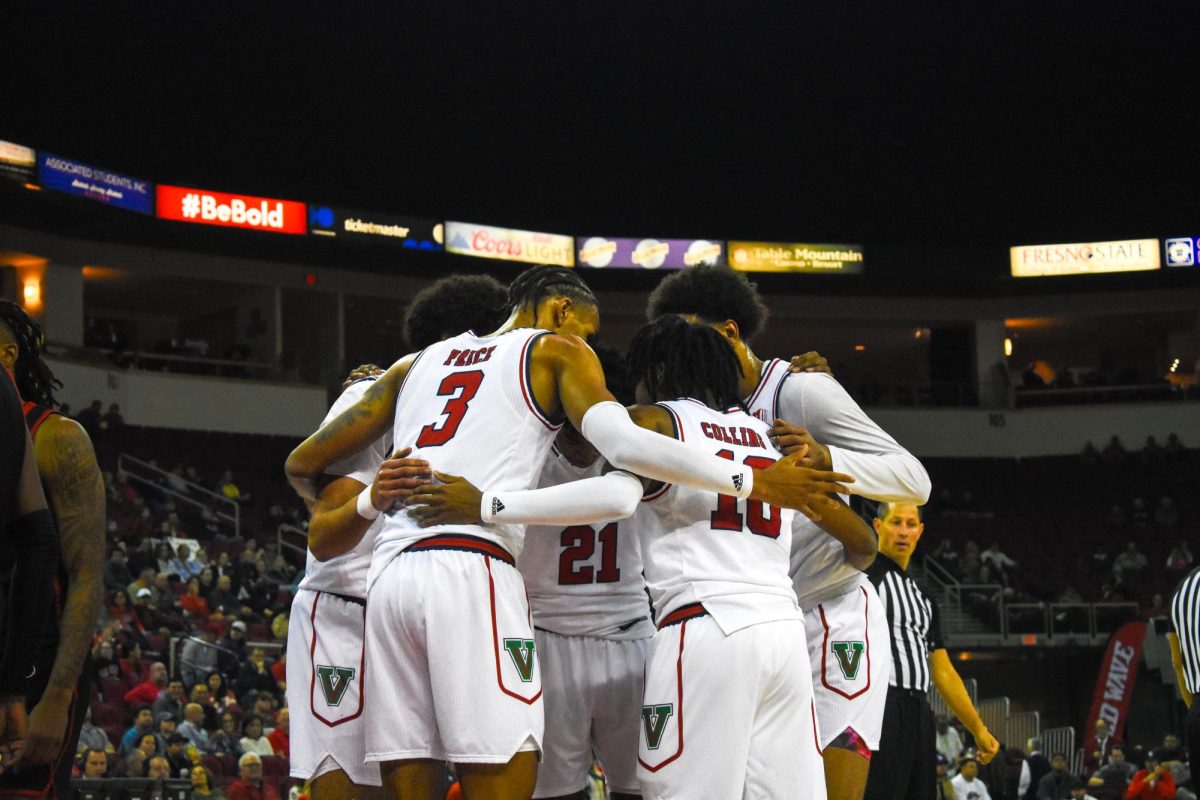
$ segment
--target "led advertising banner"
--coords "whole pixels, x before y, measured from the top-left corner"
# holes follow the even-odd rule
[[[752,242],[730,241],[728,247],[730,267],[740,271],[862,274],[864,253],[861,245]]]
[[[1164,247],[1164,261],[1167,268],[1190,267],[1197,265],[1197,258],[1200,253],[1200,237],[1179,237],[1166,239]]]
[[[7,178],[25,183],[30,183],[34,181],[36,176],[36,155],[33,149],[22,145],[0,140],[0,177]]]
[[[300,202],[240,195],[167,185],[159,185],[157,195],[157,216],[164,219],[271,232],[304,235],[307,230],[306,205]]]
[[[502,228],[477,224],[449,221],[446,225],[446,250],[453,253],[484,258],[539,264],[548,264],[570,267],[574,267],[574,240],[572,236]]]
[[[38,160],[38,181],[44,188],[71,194],[144,214],[154,214],[154,187],[150,182],[122,175],[48,153],[42,153]]]
[[[643,239],[603,237],[578,237],[577,261],[580,267],[602,268],[606,267],[655,269],[659,268],[679,269],[700,264],[724,264],[724,243],[705,240],[662,239],[647,238]]]
[[[1141,239],[1083,243],[1022,246],[1010,248],[1011,272],[1013,277],[1032,277],[1078,275],[1119,272],[1157,270],[1160,266],[1158,239]]]
[[[391,242],[407,248],[430,251],[444,250],[443,223],[418,218],[358,211],[309,204],[308,209],[308,234],[318,236],[366,241],[370,240]]]

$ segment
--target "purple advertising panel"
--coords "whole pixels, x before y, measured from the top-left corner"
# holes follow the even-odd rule
[[[723,242],[707,240],[599,237],[577,237],[577,264],[581,267],[606,268],[680,269],[701,264],[725,264],[725,246]]]

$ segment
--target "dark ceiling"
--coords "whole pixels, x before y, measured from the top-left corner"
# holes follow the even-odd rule
[[[930,244],[998,249],[1014,244],[1200,233],[1196,185],[1200,98],[1197,3],[1062,3],[1026,0],[998,3],[457,3],[404,1],[381,4],[214,3],[196,4],[104,3],[48,14],[43,4],[6,3],[0,13],[0,137],[163,182],[577,234],[683,236],[837,242],[919,248]]]

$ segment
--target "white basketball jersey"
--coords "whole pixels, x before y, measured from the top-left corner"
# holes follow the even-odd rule
[[[307,552],[305,575],[299,586],[306,589],[365,598],[367,591],[367,577],[377,534],[382,525],[381,520],[376,520],[367,530],[358,544],[346,553],[323,562],[315,559],[311,551]],[[380,465],[387,458],[390,435],[385,435],[371,444],[368,448],[347,459],[330,466],[325,473],[352,478],[368,486],[372,484]],[[322,423],[323,427],[361,399],[376,378],[372,377],[357,381],[346,388],[333,405]]]
[[[802,514],[796,514],[794,518],[790,574],[801,606],[807,610],[826,600],[839,596],[857,585],[863,573],[846,562],[843,545]],[[816,377],[805,373],[791,373],[788,369],[789,363],[780,359],[772,359],[763,365],[760,381],[754,393],[745,403],[753,415],[770,426],[777,417],[799,425],[801,420],[795,413],[790,417],[780,406],[779,400],[785,380],[804,380]]]
[[[648,624],[650,611],[640,552],[636,538],[635,514],[623,520],[587,525],[529,526],[518,563],[525,580],[535,627],[559,634],[601,637],[614,639],[643,638],[653,633]],[[602,457],[586,467],[576,467],[553,446],[538,481],[538,489],[601,475],[604,462]]]
[[[519,328],[494,337],[481,337],[468,332],[427,347],[415,360],[399,390],[393,436],[396,448],[413,447],[412,458],[426,459],[436,471],[464,477],[474,485],[497,491],[530,489],[536,485],[552,441],[562,423],[553,423],[537,405],[528,379],[531,345],[548,331]],[[525,526],[509,524],[486,524],[421,527],[401,506],[388,513],[378,538],[369,581],[373,582],[390,560],[413,543],[430,536],[453,532],[478,537],[500,545],[515,557],[520,554]]]
[[[642,545],[646,579],[658,621],[681,606],[701,602],[726,634],[758,622],[802,618],[788,572],[793,512],[761,503],[674,484],[646,498],[645,513],[639,519],[639,540]],[[671,412],[678,437],[684,444],[761,470],[781,456],[768,440],[768,426],[738,409],[718,412],[693,399],[682,399],[657,404]]]

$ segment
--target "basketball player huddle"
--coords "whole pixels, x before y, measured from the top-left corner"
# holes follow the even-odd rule
[[[311,508],[308,568],[293,606],[287,656],[292,776],[313,780],[313,800],[372,796],[432,800],[442,789],[447,761],[455,766],[466,799],[583,798],[593,758],[601,764],[612,798],[861,798],[872,751],[877,750],[891,666],[887,625],[875,590],[861,572],[876,555],[875,534],[843,501],[852,492],[880,501],[924,504],[930,483],[920,463],[866,416],[814,356],[761,362],[749,346],[767,314],[753,284],[724,268],[693,267],[667,277],[649,298],[649,323],[635,335],[625,360],[588,346],[601,321],[596,299],[575,271],[547,266],[526,270],[505,291],[488,278],[449,277],[415,299],[408,318],[439,321],[408,337],[415,352],[348,385],[321,427],[289,456],[286,473]]]

